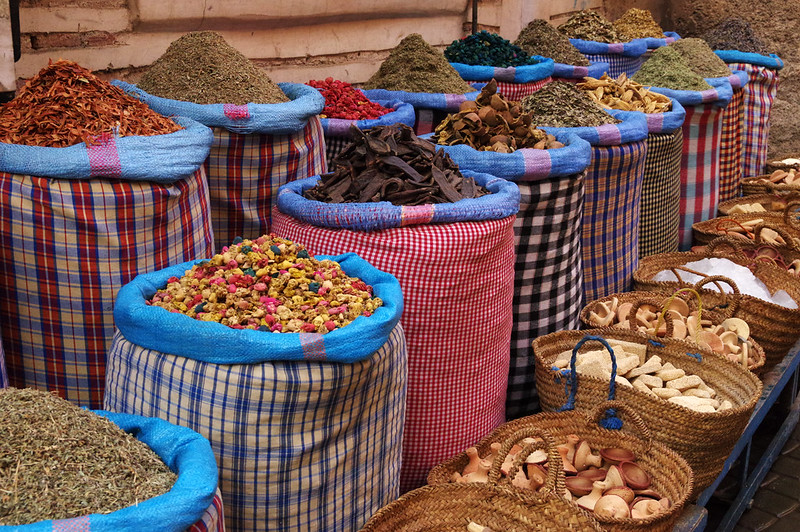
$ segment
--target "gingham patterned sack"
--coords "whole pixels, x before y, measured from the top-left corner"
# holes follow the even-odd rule
[[[408,391],[401,486],[403,492],[424,484],[429,468],[469,445],[504,421],[512,316],[514,261],[514,219],[520,202],[518,185],[487,175],[463,171],[492,193],[481,198],[454,203],[408,207],[392,206],[388,202],[359,204],[328,204],[302,199],[301,192],[317,183],[317,178],[287,184],[280,190],[274,228],[275,234],[305,244],[311,253],[336,253],[342,250],[353,250],[379,269],[395,274],[402,287],[406,307],[401,321],[406,332],[409,358]],[[365,220],[382,220],[366,226]]]
[[[732,98],[732,88],[728,78],[710,78],[706,80],[713,88],[705,91],[681,91],[651,86],[652,91],[658,92],[680,102],[687,113],[682,127],[683,141],[683,156],[681,160],[681,186],[679,240],[679,250],[686,250],[691,246],[692,236],[692,223],[713,218],[716,212],[719,201],[720,152],[722,129],[723,111]]]
[[[467,83],[485,83],[495,79],[497,83],[497,93],[503,96],[510,101],[520,101],[525,97],[532,94],[551,81],[554,70],[554,60],[534,54],[533,58],[537,60],[538,64],[513,67],[497,67],[485,65],[469,65],[461,63],[449,63]]]
[[[211,130],[188,119],[178,119],[187,129],[163,136],[118,138],[87,148],[84,143],[66,148],[0,145],[0,300],[0,318],[10,384],[19,387],[33,386],[54,391],[71,402],[94,408],[101,406],[106,355],[114,330],[112,310],[117,290],[138,274],[208,255],[213,246],[207,185],[202,165],[212,141]],[[79,170],[85,162],[88,169],[83,175]],[[27,170],[23,175],[8,169]]]
[[[205,164],[211,201],[212,224],[217,248],[230,244],[235,237],[256,238],[269,232],[271,211],[278,188],[286,182],[326,172],[324,135],[317,116],[324,108],[324,98],[317,89],[303,84],[279,83],[281,89],[292,101],[278,104],[199,104],[162,98],[148,94],[134,85],[115,80],[111,82],[158,112],[167,115],[187,116],[214,129],[214,141]]]
[[[400,91],[392,91],[381,89],[361,90],[371,100],[397,100],[412,104],[415,113],[414,132],[418,135],[432,133],[438,124],[445,119],[448,114],[457,112],[464,101],[474,101],[481,92],[477,90],[461,94],[429,93],[419,93]]]
[[[591,301],[612,293],[628,290],[632,284],[632,275],[638,264],[638,238],[639,210],[645,161],[647,150],[646,139],[648,132],[647,120],[643,113],[630,113],[619,117],[623,122],[594,127],[558,128],[542,128],[552,133],[575,133],[593,146],[591,160],[584,182],[585,193],[582,229],[583,301]]]
[[[136,532],[157,530],[161,532],[183,532],[204,518],[206,511],[213,505],[217,486],[217,471],[214,456],[208,441],[199,434],[184,427],[177,426],[159,419],[98,410],[94,412],[108,419],[149,446],[178,477],[172,488],[166,493],[120,510],[106,514],[91,514],[79,517],[60,520],[47,520],[20,526],[0,526],[0,531],[29,532]]]
[[[218,323],[202,322],[147,305],[145,301],[173,275],[179,275],[193,264],[187,263],[136,278],[120,291],[115,312],[119,328],[110,350],[104,403],[110,409],[158,417],[192,428],[208,438],[218,460],[220,484],[226,507],[226,527],[229,531],[294,530],[358,530],[375,511],[398,496],[400,466],[406,397],[407,353],[403,331],[398,322],[404,305],[398,281],[350,252],[330,259],[338,261],[347,274],[363,279],[385,303],[370,318],[360,317],[348,325],[327,334],[281,333],[231,329]]]
[[[588,59],[593,62],[605,62],[609,64],[608,74],[612,77],[617,77],[624,72],[629,77],[634,75],[641,67],[644,61],[644,55],[647,51],[647,42],[643,39],[637,39],[624,43],[603,43],[570,38],[570,43],[574,46]]]
[[[394,110],[376,119],[354,120],[331,118],[319,118],[325,139],[327,167],[330,168],[334,157],[340,153],[352,140],[349,128],[354,125],[360,129],[365,130],[373,127],[400,123],[413,127],[415,118],[413,105],[397,100],[372,100],[385,107]]]
[[[590,66],[580,66],[555,63],[552,77],[554,81],[563,81],[575,83],[582,82],[583,78],[587,76],[597,78],[601,77],[604,73],[608,72],[610,68],[608,62],[590,62]]]
[[[731,84],[732,92],[731,100],[723,112],[720,148],[720,184],[719,201],[726,201],[739,196],[740,187],[742,176],[743,133],[744,113],[743,103],[745,90],[749,80],[748,74],[743,69],[735,72],[727,78]]]
[[[758,54],[740,52],[735,50],[716,50],[715,54],[725,61],[732,70],[746,71],[750,80],[744,88],[742,105],[743,109],[742,142],[742,177],[762,176],[767,159],[771,107],[779,87],[779,72],[785,65],[780,58],[773,54],[766,56]]]
[[[584,172],[591,160],[591,145],[575,134],[559,134],[557,138],[565,147],[552,150],[524,149],[508,154],[476,150],[466,145],[436,146],[448,153],[460,169],[487,172],[516,183],[520,190],[520,209],[514,224],[516,254],[513,303],[513,322],[506,408],[507,420],[538,412],[538,396],[536,391],[531,341],[539,336],[560,330],[579,327],[583,286],[581,248],[581,229],[584,193]]]

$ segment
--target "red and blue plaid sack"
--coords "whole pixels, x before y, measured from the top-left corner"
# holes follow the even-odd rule
[[[749,77],[745,71],[737,71],[728,77],[733,91],[731,99],[723,114],[720,147],[720,184],[719,201],[725,201],[739,196],[743,163],[744,96]]]

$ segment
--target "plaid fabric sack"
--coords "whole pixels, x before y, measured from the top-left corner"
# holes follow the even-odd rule
[[[218,487],[210,505],[205,511],[201,519],[187,529],[187,532],[226,532],[224,520],[224,509],[221,491]]]
[[[449,63],[467,83],[486,83],[495,78],[497,85],[497,93],[503,96],[510,101],[519,101],[528,95],[532,94],[551,81],[554,70],[554,60],[536,55],[532,57],[539,61],[537,64],[514,67],[497,67],[485,65],[469,65],[461,63]]]
[[[187,129],[170,134],[148,137],[109,138],[88,147],[84,143],[64,148],[56,148],[0,144],[0,316],[9,380],[14,387],[30,386],[55,391],[71,402],[95,408],[102,404],[106,354],[114,331],[112,310],[117,290],[138,274],[208,255],[213,246],[207,185],[202,167],[213,137],[210,129],[186,118],[175,119]]]
[[[719,201],[725,201],[738,197],[742,176],[742,170],[744,107],[743,109],[744,91],[749,80],[748,74],[744,71],[736,71],[728,78],[732,88],[732,96],[730,102],[723,112],[720,148],[720,184]]]
[[[326,172],[324,135],[317,116],[324,107],[324,98],[317,89],[303,84],[279,83],[281,89],[292,101],[278,104],[212,104],[204,105],[162,98],[148,94],[134,85],[115,80],[111,82],[158,112],[167,115],[186,116],[214,129],[214,141],[205,164],[211,201],[212,224],[217,248],[230,244],[235,237],[256,238],[271,231],[270,216],[277,190],[283,183]]]
[[[351,253],[330,258],[339,262],[346,274],[363,279],[385,303],[370,318],[359,317],[350,324],[325,335],[236,330],[215,322],[202,322],[145,303],[171,276],[180,276],[194,264],[185,263],[140,276],[120,290],[114,312],[118,329],[110,349],[105,398],[106,408],[157,417],[189,427],[208,438],[218,460],[220,485],[226,508],[226,528],[230,531],[291,530],[358,530],[376,510],[398,497],[399,477],[406,397],[407,351],[399,319],[404,305],[398,281]]]
[[[582,82],[584,77],[591,77],[598,78],[611,69],[607,62],[590,62],[590,66],[580,66],[555,63],[552,78],[556,81],[562,81],[575,83]]]
[[[510,365],[506,403],[506,419],[519,418],[539,411],[535,384],[534,361],[531,343],[536,337],[560,330],[579,328],[583,289],[581,242],[581,226],[583,217],[584,173],[591,160],[591,145],[575,134],[559,134],[558,138],[566,147],[552,150],[524,149],[508,154],[476,150],[466,145],[436,146],[448,153],[461,169],[489,173],[516,183],[520,190],[520,209],[514,224],[516,258],[515,265]]]
[[[623,122],[594,127],[558,128],[542,128],[551,133],[574,133],[590,143],[592,148],[591,160],[584,182],[585,193],[582,230],[583,301],[591,301],[612,293],[629,290],[632,284],[632,275],[638,264],[638,238],[639,210],[645,161],[647,150],[646,140],[648,129],[645,114],[632,112],[619,117]]]
[[[397,100],[412,104],[415,113],[414,132],[418,135],[433,133],[437,125],[446,118],[448,114],[457,112],[464,101],[474,101],[481,92],[477,90],[461,94],[429,93],[417,93],[401,91],[392,91],[381,89],[361,90],[371,100]]]
[[[352,124],[363,130],[378,126],[400,123],[413,127],[415,118],[413,105],[397,100],[372,100],[376,103],[394,110],[376,119],[351,120],[332,118],[319,118],[325,139],[327,168],[330,168],[334,157],[340,153],[351,141],[350,128]]]
[[[508,181],[464,170],[464,174],[473,178],[492,193],[480,198],[445,204],[399,207],[386,202],[358,204],[328,204],[304,199],[301,192],[317,183],[317,177],[284,185],[279,194],[274,230],[277,235],[304,243],[311,253],[335,253],[339,250],[352,250],[377,267],[398,277],[406,303],[402,320],[408,346],[408,393],[401,479],[401,492],[424,485],[428,470],[468,446],[504,421],[511,330],[514,268],[514,216],[519,208],[519,187]]]
[[[733,70],[745,71],[748,75],[749,81],[744,87],[742,106],[743,121],[742,128],[742,177],[751,177],[763,174],[767,158],[771,108],[779,86],[779,72],[784,66],[783,61],[773,53],[768,56],[731,50],[716,50],[715,53]]]
[[[604,62],[609,64],[608,75],[616,78],[624,72],[629,77],[635,74],[641,67],[644,61],[644,55],[648,49],[645,39],[637,39],[624,43],[603,43],[571,38],[570,43],[574,46],[589,60],[593,62]]]
[[[7,373],[5,363],[5,357],[4,353],[1,338],[0,341],[0,388],[4,388],[9,385]]]
[[[217,470],[214,456],[208,441],[196,432],[155,418],[96,410],[95,413],[108,419],[149,446],[178,477],[172,488],[166,493],[120,510],[106,514],[92,514],[69,519],[40,521],[35,523],[13,527],[0,526],[4,530],[10,529],[16,532],[105,532],[134,531],[184,532],[204,517],[205,513],[214,503],[214,498],[217,491]]]
[[[683,251],[690,249],[692,238],[692,224],[715,217],[719,201],[720,179],[720,150],[722,131],[723,112],[729,103],[732,96],[732,88],[728,78],[709,78],[705,80],[713,87],[704,91],[681,91],[658,87],[650,87],[653,91],[663,94],[679,102],[685,108],[686,116],[682,127],[683,141],[683,155],[681,161],[681,182],[679,240],[679,249]]]

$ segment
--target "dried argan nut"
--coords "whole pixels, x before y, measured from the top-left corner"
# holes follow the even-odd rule
[[[467,100],[467,101],[462,102],[459,107],[459,112],[468,111],[473,111],[478,109],[478,105],[475,101],[471,100]]]

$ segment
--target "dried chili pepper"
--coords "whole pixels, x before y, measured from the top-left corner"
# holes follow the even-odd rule
[[[329,77],[322,81],[311,80],[306,84],[319,90],[325,98],[325,106],[320,116],[324,118],[335,118],[353,120],[376,119],[392,111],[392,110],[369,100],[362,91],[353,87],[348,83]]]

